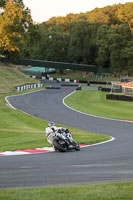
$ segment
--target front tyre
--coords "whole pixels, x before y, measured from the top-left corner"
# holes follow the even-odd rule
[[[79,145],[75,147],[76,152],[77,151],[80,151],[80,149]]]
[[[80,148],[79,143],[78,145],[75,141],[74,143],[75,149],[76,151],[80,151]]]

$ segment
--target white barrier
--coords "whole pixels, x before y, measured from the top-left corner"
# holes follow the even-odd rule
[[[70,79],[65,79],[65,82],[70,82]]]
[[[43,87],[43,83],[35,84],[34,82],[33,84],[29,84],[18,86],[15,87],[17,91],[22,91],[30,89]]]

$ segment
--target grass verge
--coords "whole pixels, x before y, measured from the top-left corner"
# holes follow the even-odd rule
[[[77,91],[70,96],[65,99],[65,103],[69,106],[75,109],[85,113],[88,114],[104,117],[113,119],[126,120],[133,120],[133,102],[129,102],[110,100],[106,100],[106,92],[94,91]]]
[[[8,189],[0,190],[0,199],[5,200],[117,200],[132,200],[133,198],[133,189],[132,191],[133,186],[133,182],[119,182],[117,183],[112,183],[96,184],[88,185],[80,186],[82,185],[76,186],[62,186],[50,187],[34,188]]]
[[[50,146],[46,139],[44,132],[45,131],[34,131],[33,129],[31,130],[15,130],[1,129],[0,132],[0,152],[6,151],[8,150],[12,151],[20,149],[34,149],[38,147],[40,148],[43,147],[48,147]],[[83,144],[92,144],[97,143],[108,140],[111,138],[109,136],[101,135],[93,133],[89,133],[84,131],[79,130],[68,127],[70,131],[71,130],[73,137],[78,143]]]

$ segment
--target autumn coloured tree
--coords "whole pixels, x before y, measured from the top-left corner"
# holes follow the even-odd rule
[[[18,1],[11,0],[9,1],[7,1],[4,7],[4,11],[1,15],[0,13],[0,50],[2,54],[4,54],[9,57],[14,57],[18,56],[21,49],[21,47],[25,42],[25,36],[28,30],[29,30],[30,24],[32,24],[30,13],[25,10],[21,1],[20,1],[21,3],[16,2]]]
[[[117,14],[117,16],[121,22],[126,23],[128,23],[128,25],[130,29],[131,33],[132,32],[133,24],[133,3],[127,3],[122,5],[121,5],[119,9],[116,14]]]

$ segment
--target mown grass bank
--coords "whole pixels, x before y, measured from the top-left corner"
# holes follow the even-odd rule
[[[82,91],[77,91],[70,96],[65,99],[65,103],[69,106],[75,109],[88,114],[104,117],[113,119],[126,120],[133,120],[133,102],[129,102],[110,100],[106,100],[106,92],[96,91],[84,91],[80,90]]]
[[[101,73],[101,76],[94,75],[93,73],[88,73],[90,74],[86,75],[86,72],[79,71],[69,70],[64,70],[62,73],[58,72],[54,74],[51,75],[52,77],[57,78],[66,78],[76,80],[89,81],[87,80],[92,81],[114,81],[112,80],[116,81],[120,81],[120,75],[116,77],[113,76],[113,74],[106,74],[102,75]]]
[[[31,78],[23,73],[20,72],[20,69],[17,68],[17,66],[9,64],[9,65],[0,64],[0,94],[12,92],[15,92],[15,88],[13,87],[27,83],[35,83],[33,82],[39,83],[39,81],[37,80],[35,80]]]
[[[14,110],[10,108],[6,105],[5,97],[8,96],[15,94],[15,95],[21,93],[16,91],[14,87],[17,85],[19,85],[32,82],[38,82],[38,80],[34,80],[32,79],[28,76],[20,72],[16,67],[17,66],[8,65],[10,66],[0,66],[0,152],[8,150],[15,150],[20,149],[35,148],[40,147],[49,146],[45,136],[45,129],[47,126],[48,122],[41,119],[30,116],[17,110]],[[72,127],[67,127],[72,133],[75,140],[79,143],[87,144],[91,144],[108,140],[111,138],[108,136],[100,135],[79,130],[71,128]],[[32,89],[23,92],[33,91],[33,89],[31,90]],[[56,124],[58,125],[56,126],[64,126],[62,125]]]
[[[133,189],[132,191],[133,186],[133,182],[121,182],[119,183],[110,183],[98,184],[86,185],[80,186],[82,185],[76,186],[64,186],[48,187],[34,188],[8,189],[0,190],[0,199],[3,200],[133,200]]]

